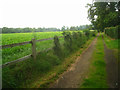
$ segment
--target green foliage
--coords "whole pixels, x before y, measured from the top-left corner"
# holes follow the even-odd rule
[[[85,44],[85,42],[89,39],[91,38],[89,37],[96,36],[96,32],[95,31],[85,30],[84,29],[84,33],[78,32],[80,31],[76,32],[70,32],[72,33],[68,32],[65,32],[65,30],[62,34],[64,35],[64,45],[65,49],[66,49],[70,52],[72,52],[76,50],[81,47],[82,47],[83,44]]]
[[[97,30],[93,30],[89,33],[91,33],[91,36],[95,37],[97,33]]]
[[[78,32],[73,32],[72,35],[73,40],[73,44],[75,48],[73,49],[77,49],[78,48],[78,44],[82,42],[79,42],[80,35],[79,37]]]
[[[84,32],[87,38],[87,41],[90,37],[90,30],[84,30]]]
[[[88,41],[89,38],[94,36],[95,37],[97,32],[94,30],[92,31],[88,30],[84,30],[85,35],[86,35]]]
[[[73,45],[72,36],[70,32],[66,32],[64,36],[64,47],[71,52],[72,50],[73,52]]]
[[[119,31],[120,33],[120,25],[119,25],[115,27],[109,27],[105,28],[105,34],[111,37],[112,38],[116,39],[120,38],[119,35],[120,35]]]
[[[3,68],[2,72],[3,70],[2,76],[3,74],[2,82],[3,80],[3,88],[14,88],[27,87],[26,85],[30,85],[32,81],[33,82],[39,78],[37,77],[42,77],[53,68],[56,66],[61,64],[65,57],[69,56],[72,53],[81,47],[87,40],[86,38],[87,36],[80,32],[64,32],[64,42],[63,46],[62,46],[60,41],[56,35],[54,38],[54,43],[53,50],[47,51],[49,52],[44,52],[37,55],[37,59],[35,61],[31,58],[22,62],[21,62],[14,64],[11,65],[4,68]],[[10,57],[13,55],[8,56]],[[42,44],[45,45],[45,43]],[[53,42],[48,42],[51,43]],[[16,50],[18,49],[17,47]],[[47,45],[49,45],[48,43]],[[17,53],[16,55],[18,55]],[[63,72],[62,70],[61,72]],[[8,58],[7,59],[8,61]]]
[[[54,28],[28,28],[30,27],[22,28],[13,28],[3,27],[2,29],[2,33],[25,33],[34,32],[32,31],[37,32],[43,32],[56,31],[60,31],[60,29]]]
[[[120,10],[119,8],[120,2],[97,2],[95,1],[94,3],[86,5],[89,7],[88,12],[88,17],[92,24],[93,24],[94,28],[98,30],[98,31],[102,31],[103,33],[104,29],[104,28],[109,27],[113,27],[117,25],[120,25]]]
[[[119,48],[120,44],[119,41],[120,43],[120,39],[116,39],[112,40],[111,38],[104,34],[104,40],[108,48],[112,49],[113,51],[113,53],[116,58],[119,63],[120,61],[119,56],[120,46]]]
[[[116,50],[120,49],[119,47],[120,43],[119,45],[120,39],[111,40],[110,37],[109,37],[106,35],[104,35],[104,39],[106,44],[108,48],[113,49],[118,49]]]
[[[82,25],[78,26],[74,26],[68,27],[63,26],[61,29],[61,31],[70,31],[68,30],[73,31],[83,30],[90,29],[88,30],[94,29],[93,25]]]
[[[45,53],[44,51],[44,53],[40,53],[37,57],[36,61],[35,62],[32,58],[22,62],[20,62],[16,64],[11,65],[7,67],[3,68],[2,73],[2,84],[3,88],[20,88],[20,87],[25,85],[31,82],[33,82],[33,80],[37,79],[38,76],[42,76],[51,69],[54,68],[52,67],[58,65],[62,62],[58,59],[60,58],[58,58],[49,51],[50,52]]]
[[[84,45],[87,39],[86,35],[85,35],[80,32],[73,32],[73,40],[74,44],[73,42],[75,48],[76,46],[76,49],[82,47],[83,43]]]
[[[65,31],[65,26],[64,26],[60,29],[63,31]]]
[[[27,41],[31,41],[32,39],[33,37],[34,39],[34,35],[35,33],[35,36],[37,40],[42,39],[54,37],[55,35],[59,36],[63,36],[62,35],[61,33],[63,32],[35,32],[33,35],[33,33],[18,33],[6,34],[2,34],[2,45],[6,45],[11,44],[23,42]],[[28,45],[19,46],[10,48],[2,49],[2,62],[3,64],[7,62],[12,61],[25,56],[31,54],[31,50],[32,50],[31,48],[31,44],[26,44]],[[37,52],[40,51],[42,51],[48,48],[52,48],[53,46],[53,40],[49,40],[47,41],[37,42],[36,44],[36,48]],[[58,41],[60,41],[61,44],[64,40],[62,38]]]
[[[6,27],[0,28],[0,33],[24,33],[37,32],[51,32],[56,31],[54,32],[59,31],[67,31],[65,30],[69,31],[68,30],[74,31],[79,30],[92,29],[92,25],[82,25],[78,26],[71,26],[70,28],[65,26],[62,27],[61,30],[57,28],[28,28],[30,27],[22,28],[10,28]]]
[[[54,47],[53,48],[55,56],[56,54],[59,58],[63,58],[63,54],[59,40],[57,36],[54,36]]]
[[[83,44],[85,44],[85,42],[93,36],[96,36],[96,31],[84,30],[83,32],[85,33],[78,32],[80,31],[76,32],[70,32],[72,33],[68,32],[65,32],[65,30],[62,34],[64,35],[64,47],[71,52],[81,47],[82,47]]]
[[[2,34],[2,45],[6,45],[10,44],[23,42],[27,41],[31,41],[34,36],[35,36],[37,40],[42,39],[54,37],[55,35],[60,36],[62,36],[62,32],[35,32],[33,36],[33,33],[18,33],[6,34]],[[12,61],[25,56],[31,54],[31,45],[29,44],[21,46],[20,46],[9,48],[7,48],[2,50],[2,62],[3,64],[7,62]],[[38,51],[42,51],[48,48],[52,48],[54,45],[53,40],[49,40],[47,41],[37,42],[36,45],[36,50]],[[79,42],[80,43],[76,42],[80,45],[78,46],[81,47],[81,45],[85,43],[86,39],[86,38],[87,37],[80,32],[76,32],[79,33],[80,36],[78,36]],[[59,41],[61,44],[64,43],[64,38],[60,38]],[[67,32],[63,32],[64,34],[65,37],[67,33],[68,35],[69,33]],[[70,42],[68,41],[67,40],[66,38],[66,41],[67,42]],[[72,32],[73,31],[69,32],[72,33]],[[69,47],[73,48],[70,46],[69,46]],[[92,30],[91,33],[93,32]],[[72,40],[72,35],[71,38]],[[67,43],[69,44],[71,43]]]

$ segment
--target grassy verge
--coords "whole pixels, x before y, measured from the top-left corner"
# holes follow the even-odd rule
[[[108,48],[113,49],[118,49],[118,42],[120,42],[120,39],[112,39],[106,35],[104,33],[104,39],[106,44]]]
[[[91,62],[90,71],[87,78],[85,80],[84,78],[83,84],[79,87],[82,88],[107,88],[108,87],[106,77],[106,68],[105,70],[106,66],[104,59],[104,47],[101,35],[100,35],[97,40],[96,47],[95,45],[96,48],[94,52],[93,53],[92,57],[90,61]]]
[[[114,55],[118,61],[118,51],[120,51],[120,48],[118,48],[120,43],[119,44],[120,40],[120,39],[112,39],[106,35],[104,33],[104,40],[108,48],[113,50],[114,51]]]
[[[89,41],[87,41],[85,45],[81,49],[76,52],[69,54],[66,58],[62,59],[60,59],[55,55],[54,55],[52,50],[48,52],[44,53],[40,53],[37,57],[36,61],[33,61],[32,58],[22,62],[8,66],[8,67],[3,68],[3,74],[2,72],[3,79],[2,77],[3,84],[3,88],[32,88],[36,88],[49,87],[50,83],[54,82],[57,78],[58,80],[59,75],[65,71],[66,71],[69,66],[76,60],[77,56],[81,54],[88,46],[94,38],[93,36]]]
[[[70,67],[72,63],[74,63],[76,59],[78,56],[79,55],[84,51],[93,40],[95,37],[92,37],[91,39],[87,41],[85,45],[84,44],[83,48],[80,49],[76,52],[71,55],[70,55],[66,58],[65,58],[61,64],[53,67],[50,71],[43,75],[45,76],[41,77],[39,77],[36,79],[37,80],[33,82],[26,87],[37,88],[50,87],[51,82],[52,83],[59,78],[60,75]]]

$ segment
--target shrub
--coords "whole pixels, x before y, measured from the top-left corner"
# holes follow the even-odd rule
[[[63,56],[63,54],[59,40],[57,36],[54,36],[54,47],[53,48],[55,56],[56,55],[60,58],[64,57]]]
[[[78,32],[73,32],[72,35],[73,41],[73,45],[74,49],[77,49],[80,42],[79,41],[79,37],[80,39]]]
[[[96,35],[96,31],[91,31],[91,36],[95,37]]]
[[[90,30],[84,30],[84,32],[87,38],[87,41],[90,37]]]
[[[106,35],[110,36],[112,38],[116,39],[120,38],[119,36],[120,34],[120,25],[119,25],[115,27],[108,27],[104,29],[106,30],[104,30]]]
[[[64,47],[71,52],[72,50],[73,52],[73,45],[72,36],[70,32],[66,32],[66,34],[64,36]]]
[[[96,32],[91,32],[88,30],[84,30],[84,33],[78,32],[80,31],[76,32],[72,32],[72,34],[69,32],[65,32],[65,30],[62,34],[64,35],[64,48],[68,50],[70,52],[72,52],[81,47],[82,47],[83,43],[84,45],[85,43],[91,36],[95,36],[96,34]]]

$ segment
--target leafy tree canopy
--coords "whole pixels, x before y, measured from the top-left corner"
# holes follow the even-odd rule
[[[93,24],[94,28],[100,31],[103,31],[105,27],[110,27],[120,25],[120,1],[118,2],[94,2],[91,4],[87,4],[88,9],[89,7],[88,12],[88,18],[91,22]]]

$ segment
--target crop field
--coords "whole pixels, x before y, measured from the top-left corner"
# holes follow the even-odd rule
[[[2,34],[2,45],[6,45],[10,44],[23,42],[27,41],[31,41],[31,39],[35,37],[37,40],[42,39],[54,37],[55,35],[60,36],[62,36],[62,32],[36,32],[34,33],[18,33],[6,34]],[[10,48],[2,49],[2,62],[3,64],[7,62],[12,61],[25,56],[31,54],[31,44],[27,44],[27,45],[18,46]],[[36,49],[37,51],[41,51],[47,49],[47,48],[51,48],[53,45],[53,40],[49,40],[47,41],[37,42],[36,45],[37,48]],[[64,41],[63,38],[60,38],[60,42],[63,42]]]

